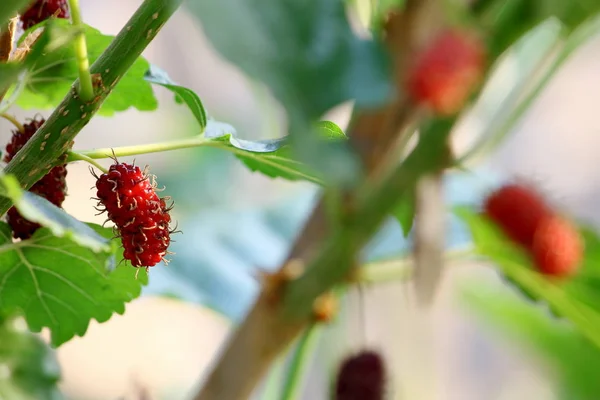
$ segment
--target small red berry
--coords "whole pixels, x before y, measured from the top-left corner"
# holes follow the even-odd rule
[[[551,276],[562,277],[573,275],[576,271],[583,257],[584,246],[582,238],[577,230],[570,221],[555,215],[544,218],[538,225],[533,241],[532,252],[535,264],[540,273]]]
[[[453,30],[448,30],[443,32],[418,56],[415,63],[409,72],[407,88],[409,93],[416,102],[430,108],[438,114],[445,116],[453,115],[460,111],[482,77],[485,66],[485,50],[482,42],[470,33]]]
[[[27,29],[52,17],[68,19],[70,17],[70,13],[68,5],[68,0],[36,0],[20,17],[23,24],[23,29]]]
[[[110,167],[108,172],[98,177],[96,185],[99,204],[104,206],[110,220],[114,222],[124,248],[123,257],[128,260],[136,267],[151,267],[160,262],[167,253],[170,242],[170,232],[169,225],[171,218],[169,213],[170,209],[166,204],[165,198],[159,198],[155,190],[155,184],[139,167],[124,163],[115,163]]]
[[[53,168],[43,177],[28,190],[31,192],[37,194],[45,198],[56,206],[61,207],[66,197],[66,180],[67,170],[65,165],[60,165]],[[23,125],[23,132],[17,130],[13,131],[13,135],[10,142],[7,144],[4,159],[5,162],[10,162],[21,148],[25,145],[43,124],[46,121],[42,117]],[[16,208],[12,207],[7,214],[7,221],[13,232],[13,237],[23,239],[29,238],[40,228],[39,224],[27,220],[20,215]]]
[[[554,214],[542,197],[530,187],[520,184],[510,184],[500,188],[487,197],[484,203],[484,214],[490,219],[495,222],[510,239],[524,247],[530,249],[533,243],[535,232],[541,220],[549,215]]]
[[[386,373],[384,363],[380,355],[374,351],[367,350],[361,352],[346,359],[341,365],[338,375],[335,390],[335,400],[382,400],[384,397],[385,389]]]

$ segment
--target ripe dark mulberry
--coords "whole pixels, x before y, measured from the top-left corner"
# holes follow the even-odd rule
[[[61,207],[66,197],[66,180],[67,170],[65,165],[61,165],[53,168],[42,178],[28,190],[45,198],[56,206]],[[6,147],[4,158],[4,162],[10,162],[17,153],[46,121],[42,117],[23,125],[24,131],[15,130],[11,140]],[[7,214],[7,222],[11,226],[14,238],[26,239],[30,238],[41,225],[27,220],[20,215],[16,208],[12,207]]]
[[[136,267],[151,267],[160,262],[167,253],[170,242],[170,230],[169,225],[171,218],[169,213],[170,209],[166,203],[167,198],[160,198],[156,193],[155,182],[138,167],[124,163],[115,163],[110,167],[108,172],[98,177],[96,184],[99,206],[103,206],[108,215],[108,219],[114,222],[124,248],[123,257],[128,260]]]
[[[366,350],[350,357],[343,362],[340,368],[337,379],[335,390],[335,400],[380,400],[384,399],[386,374],[384,363],[380,355],[376,351]]]
[[[68,5],[68,0],[36,0],[20,17],[23,24],[23,29],[27,29],[52,17],[61,18],[65,19],[70,18],[70,13]]]

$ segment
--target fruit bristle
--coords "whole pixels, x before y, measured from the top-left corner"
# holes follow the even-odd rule
[[[96,183],[98,202],[98,206],[104,206],[98,211],[107,212],[108,220],[112,221],[115,225],[116,236],[120,237],[124,249],[123,254],[124,259],[129,260],[134,267],[152,267],[161,261],[168,262],[165,258],[171,241],[170,236],[173,232],[170,228],[171,217],[169,213],[170,209],[166,204],[167,198],[161,198],[157,195],[155,177],[147,175],[147,170],[142,171],[138,166],[117,162],[109,167],[108,172],[99,176]]]

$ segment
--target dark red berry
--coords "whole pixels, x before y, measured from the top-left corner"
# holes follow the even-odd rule
[[[68,5],[68,0],[36,0],[20,17],[23,24],[23,29],[27,29],[52,17],[68,19],[70,17],[70,13]]]
[[[335,390],[335,400],[381,400],[384,398],[386,374],[384,363],[380,355],[374,351],[363,351],[358,354],[352,356],[346,359],[341,365],[338,375]]]
[[[160,262],[166,254],[170,241],[170,232],[169,224],[171,219],[165,198],[159,198],[155,190],[155,184],[139,167],[123,163],[115,163],[110,167],[108,172],[100,176],[96,182],[97,194],[99,205],[104,206],[110,220],[114,222],[124,248],[123,256],[136,267],[151,267]]]
[[[45,198],[56,206],[61,207],[66,197],[66,180],[67,170],[65,165],[61,165],[53,168],[43,177],[28,190]],[[10,162],[17,153],[31,138],[42,125],[45,121],[42,117],[23,125],[23,132],[17,130],[13,131],[13,135],[10,142],[7,144],[4,156],[4,162]],[[14,238],[26,239],[31,237],[40,226],[36,223],[27,220],[20,215],[16,208],[12,207],[7,214],[7,222],[11,226]]]
[[[533,243],[535,233],[541,221],[546,217],[553,214],[553,210],[549,207],[541,196],[535,191],[531,187],[520,184],[510,184],[500,188],[487,197],[484,204],[484,211],[485,215],[497,224],[510,239],[529,250]]]
[[[470,33],[453,30],[443,32],[425,48],[423,52],[417,56],[415,63],[409,72],[407,88],[408,92],[416,102],[431,109],[438,114],[446,116],[455,114],[460,111],[482,76],[485,65],[485,50],[481,41]]]
[[[554,215],[547,217],[540,221],[534,236],[532,251],[535,264],[539,272],[543,274],[561,278],[573,275],[576,271],[583,257],[584,244],[581,236],[573,224],[569,221],[559,216]]]

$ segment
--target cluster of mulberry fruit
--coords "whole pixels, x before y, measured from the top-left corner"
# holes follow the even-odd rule
[[[490,194],[485,201],[484,208],[484,214],[500,228],[508,238],[528,252],[532,257],[536,267],[542,274],[558,277],[565,277],[574,274],[582,259],[584,247],[583,240],[575,226],[569,221],[557,213],[541,196],[528,186],[520,184],[510,184],[502,187]]]
[[[28,190],[43,197],[60,208],[66,197],[66,180],[67,170],[65,165],[61,165],[53,168],[42,178]],[[19,130],[14,130],[11,140],[6,147],[4,158],[4,162],[10,162],[21,148],[26,144],[46,120],[42,118],[32,120],[28,123],[23,125],[23,131]],[[40,226],[39,224],[29,221],[22,217],[15,207],[11,207],[7,214],[7,221],[13,232],[13,237],[21,239],[27,239],[31,237]]]
[[[171,231],[169,225],[171,218],[169,212],[171,208],[166,204],[167,198],[159,198],[156,192],[156,184],[154,178],[149,176],[138,167],[124,163],[114,163],[110,168],[108,172],[98,177],[96,182],[98,205],[101,212],[107,211],[109,221],[113,221],[118,235],[121,239],[124,250],[123,256],[136,267],[151,267],[160,262],[168,252]]]
[[[169,227],[171,220],[170,212],[171,206],[167,205],[168,197],[160,198],[157,194],[154,176],[150,176],[138,167],[124,163],[116,163],[111,165],[107,173],[97,176],[96,184],[98,203],[108,214],[108,219],[114,222],[115,228],[124,248],[123,257],[136,267],[150,267],[164,261],[171,241],[170,236],[173,232]],[[43,197],[60,208],[66,198],[66,165],[60,165],[53,168],[28,190]],[[44,118],[36,118],[23,125],[23,129],[14,130],[11,140],[6,146],[4,161],[9,163],[45,122]],[[20,239],[29,239],[41,226],[24,218],[14,206],[7,212],[7,221],[13,231],[13,237]]]
[[[28,29],[31,27],[52,17],[68,19],[70,17],[70,13],[67,0],[37,0],[19,17],[23,25],[23,29]]]

